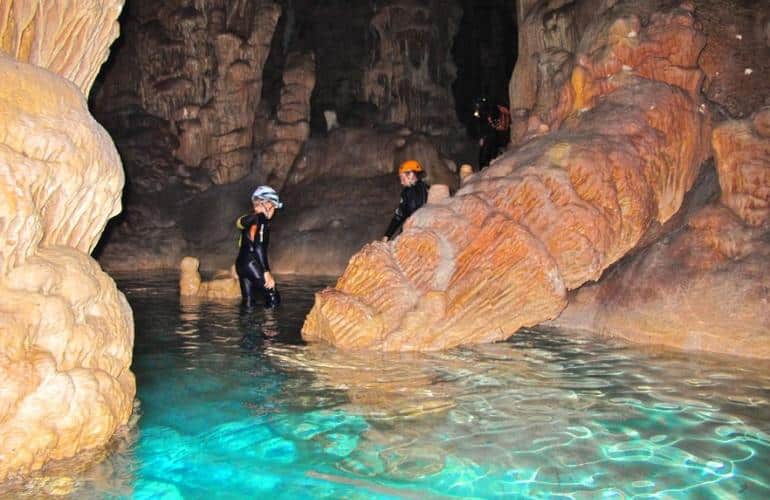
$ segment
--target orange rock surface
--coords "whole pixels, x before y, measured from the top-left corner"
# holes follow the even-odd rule
[[[548,119],[528,132],[532,140],[516,151],[504,155],[483,172],[470,177],[455,197],[420,209],[406,224],[404,233],[391,243],[372,242],[354,257],[335,287],[316,294],[316,301],[303,326],[304,339],[324,341],[347,349],[430,350],[505,339],[519,328],[556,317],[567,304],[566,291],[598,278],[605,269],[635,247],[654,221],[663,223],[677,211],[709,150],[710,121],[701,108],[698,93],[702,74],[697,68],[697,57],[705,42],[689,6],[652,14],[643,24],[630,2],[617,6],[587,29],[576,58],[578,63]]]
[[[117,17],[124,2],[116,0],[57,2],[0,0],[0,207],[0,401],[0,481],[40,468],[50,460],[74,456],[78,452],[103,446],[132,413],[136,384],[130,369],[133,340],[133,317],[127,301],[90,255],[110,217],[118,214],[124,178],[119,156],[109,136],[89,114],[85,97],[113,39],[117,36]]]
[[[598,284],[580,289],[571,300],[569,307],[553,324],[566,329],[581,329],[638,342],[670,346],[681,349],[710,351],[770,360],[770,210],[770,118],[770,108],[765,108],[750,120],[725,122],[713,130],[713,144],[722,194],[720,200],[703,208],[690,218],[682,230],[648,248],[629,262],[617,268]]]

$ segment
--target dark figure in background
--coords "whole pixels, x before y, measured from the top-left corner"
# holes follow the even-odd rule
[[[382,240],[387,241],[391,239],[401,227],[406,219],[427,202],[429,187],[422,179],[424,172],[419,162],[415,160],[407,160],[400,165],[399,172],[399,181],[403,187],[400,198],[399,206],[398,206]]]
[[[249,309],[256,304],[256,292],[262,292],[265,300],[265,307],[272,308],[280,304],[280,296],[276,289],[275,281],[270,272],[267,252],[269,240],[269,232],[268,221],[274,216],[275,209],[283,207],[275,190],[268,186],[259,186],[253,193],[251,197],[253,211],[238,218],[236,225],[241,231],[240,246],[239,253],[236,260],[236,269],[239,279],[242,296],[242,304]]]
[[[506,107],[489,102],[486,98],[479,98],[474,101],[473,112],[477,128],[479,138],[479,171],[489,165],[492,160],[501,154],[509,142],[510,136],[510,115],[509,111]]]

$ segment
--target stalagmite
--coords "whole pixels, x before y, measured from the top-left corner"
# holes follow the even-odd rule
[[[0,0],[0,207],[0,451],[0,481],[40,468],[50,460],[74,456],[78,452],[104,445],[131,414],[136,385],[130,369],[133,340],[133,318],[128,303],[113,282],[90,256],[109,218],[119,213],[124,176],[118,154],[109,136],[89,114],[85,98],[117,32],[117,17],[123,4],[122,0],[34,1]]]

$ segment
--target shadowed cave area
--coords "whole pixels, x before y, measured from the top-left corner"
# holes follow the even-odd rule
[[[0,1],[0,283],[0,497],[143,498],[350,498],[605,496],[767,498],[770,492],[770,80],[770,7],[753,0],[386,0],[382,1],[238,0],[89,0],[34,2]],[[265,235],[275,292],[255,307],[243,303],[236,258],[246,239]],[[382,239],[403,192],[399,172],[416,161],[431,191],[393,237]],[[281,204],[250,197],[263,184],[274,188]]]

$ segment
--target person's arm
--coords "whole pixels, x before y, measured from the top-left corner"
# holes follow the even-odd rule
[[[400,228],[407,216],[404,213],[405,203],[405,199],[404,190],[402,193],[400,200],[399,205],[396,209],[384,236],[383,241],[387,241],[391,239],[398,229]]]
[[[259,232],[259,240],[255,248],[257,259],[263,270],[263,275],[265,283],[265,288],[270,289],[275,288],[275,281],[270,271],[269,259],[268,256],[269,234],[269,228],[266,218],[261,217],[255,227]]]
[[[404,189],[402,192],[399,205],[395,212],[394,216],[386,232],[384,241],[391,239],[393,235],[403,224],[425,201],[422,196],[418,191],[417,185],[412,186]]]
[[[238,218],[236,222],[236,227],[240,230],[242,230],[258,223],[258,214],[251,213],[249,214],[245,214]]]

